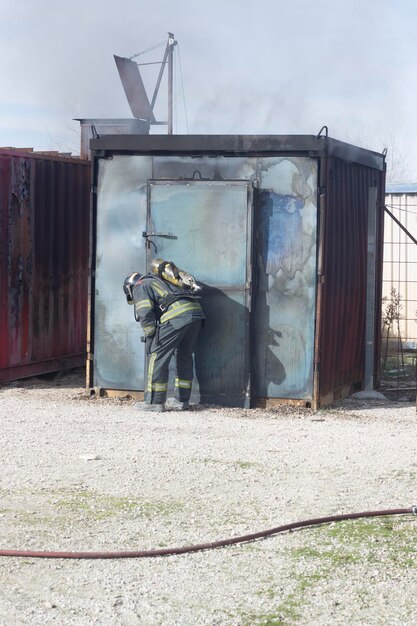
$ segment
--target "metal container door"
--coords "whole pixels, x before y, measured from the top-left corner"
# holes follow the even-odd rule
[[[153,258],[159,258],[174,261],[177,266],[192,273],[203,287],[202,306],[207,317],[205,325],[200,334],[195,355],[195,376],[193,386],[193,398],[203,404],[214,404],[250,407],[250,352],[249,319],[251,304],[251,255],[253,202],[252,183],[248,181],[223,181],[219,182],[191,181],[150,181],[148,193],[148,214],[146,238],[148,267]]]

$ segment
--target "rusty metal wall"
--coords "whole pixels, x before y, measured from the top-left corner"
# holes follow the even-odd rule
[[[376,216],[376,259],[374,292],[375,302],[375,345],[374,378],[378,377],[378,369],[382,259],[382,243],[384,184],[384,172],[336,158],[323,158],[321,177],[321,245],[323,252],[321,275],[319,280],[321,293],[317,327],[319,351],[317,355],[321,403],[325,402],[327,393],[336,396],[343,389],[362,388],[364,380],[368,255],[368,208],[370,188],[376,188],[377,207]]]
[[[89,208],[90,166],[88,162],[74,159],[0,150],[0,360],[0,382],[80,365],[84,362],[86,346],[89,232]]]

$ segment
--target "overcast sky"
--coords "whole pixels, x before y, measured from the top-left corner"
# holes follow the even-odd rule
[[[175,57],[175,90],[174,133],[315,134],[326,124],[332,137],[361,145],[380,152],[386,147],[397,179],[417,182],[417,118],[415,105],[417,86],[417,2],[407,0],[114,0],[0,0],[1,55],[0,145],[79,152],[79,125],[72,118],[123,118],[131,115],[112,54],[129,57],[167,39],[167,31],[173,32],[179,44]],[[143,78],[150,95],[155,85],[158,66],[146,66]],[[166,118],[166,86],[164,82],[156,112],[159,119]],[[162,60],[163,46],[135,60],[146,62]],[[166,132],[166,127],[158,127],[156,132]]]

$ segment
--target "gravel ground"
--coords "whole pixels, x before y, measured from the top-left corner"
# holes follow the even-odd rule
[[[135,550],[186,545],[226,538],[310,518],[350,512],[409,507],[417,503],[416,412],[415,403],[348,399],[318,413],[305,409],[250,410],[197,407],[188,413],[171,411],[152,415],[135,411],[131,399],[91,399],[85,395],[83,373],[78,371],[49,380],[33,379],[0,387],[1,445],[0,513],[2,549],[89,551]],[[0,557],[0,624],[124,625],[255,625],[272,626],[292,624],[407,625],[416,624],[416,521],[413,515],[343,522],[277,535],[261,541],[186,555],[147,559],[77,560]]]

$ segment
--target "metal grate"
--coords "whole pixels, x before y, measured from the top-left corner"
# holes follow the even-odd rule
[[[417,382],[417,194],[415,189],[406,190],[394,190],[386,195],[384,248],[382,317],[381,334],[381,372],[380,383],[381,391],[390,398],[397,400],[415,401]]]

